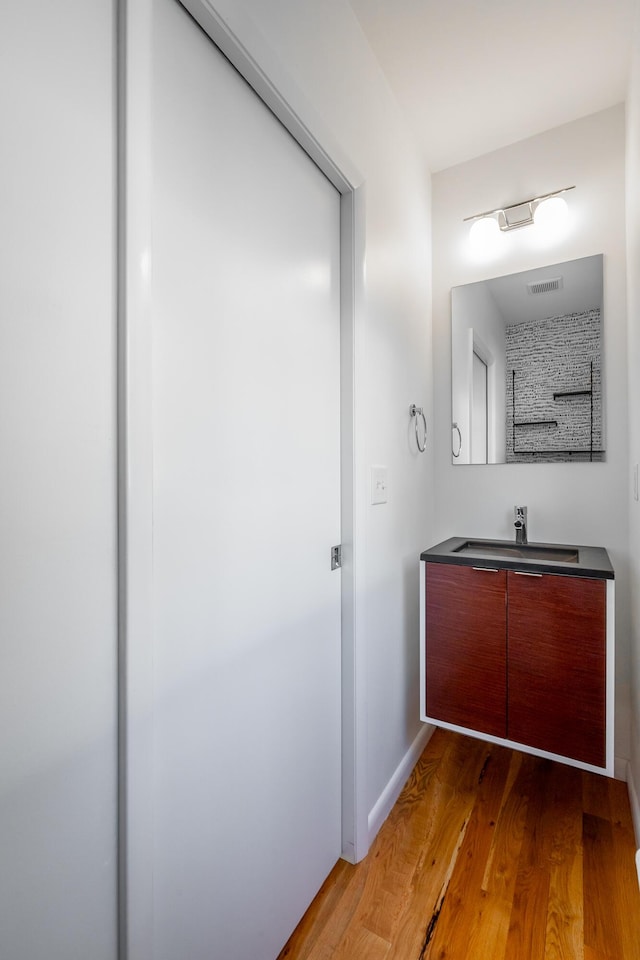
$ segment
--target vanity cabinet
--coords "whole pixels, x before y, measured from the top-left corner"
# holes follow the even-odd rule
[[[601,767],[605,765],[606,649],[606,586],[604,581],[553,575],[535,575],[509,571],[507,577],[508,698],[507,702],[508,736],[512,740]]]
[[[423,719],[544,755],[550,755],[582,766],[612,773],[612,735],[608,737],[608,722],[612,724],[608,670],[613,662],[607,644],[607,583],[605,579],[501,568],[496,564],[489,566],[423,562],[422,670]]]
[[[426,688],[427,710],[430,715],[454,724],[498,737],[507,737],[506,716],[507,676],[506,641],[506,573],[502,570],[477,570],[473,568],[440,564],[427,564],[427,643]]]

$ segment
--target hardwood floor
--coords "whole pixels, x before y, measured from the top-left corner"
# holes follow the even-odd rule
[[[635,844],[626,784],[437,729],[365,860],[356,866],[339,861],[277,960],[482,960],[640,960],[640,894],[634,860]]]

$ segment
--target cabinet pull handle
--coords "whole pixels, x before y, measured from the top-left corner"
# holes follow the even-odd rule
[[[500,570],[496,568],[490,568],[473,566],[472,568],[473,570],[483,572],[498,573],[501,571]]]
[[[543,577],[543,573],[537,573],[521,571],[512,571],[515,575],[540,578]]]

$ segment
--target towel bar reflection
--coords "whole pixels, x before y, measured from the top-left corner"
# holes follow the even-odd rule
[[[418,449],[421,453],[425,452],[427,439],[427,426],[425,414],[422,408],[412,404],[409,409],[410,416],[415,419],[415,429],[416,441]],[[424,438],[422,444],[420,440],[420,433],[418,423],[418,416],[422,417]]]
[[[458,458],[460,456],[462,445],[462,439],[461,432],[459,426],[456,422],[452,422],[452,430],[456,430],[458,434],[458,450],[456,453],[453,449],[453,442],[452,445],[452,454],[454,458]]]

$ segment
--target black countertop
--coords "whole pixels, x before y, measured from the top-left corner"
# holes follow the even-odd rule
[[[471,566],[479,566],[495,569],[507,569],[599,579],[614,579],[615,575],[606,549],[601,547],[562,544],[530,543],[524,547],[522,556],[514,555],[514,551],[521,546],[511,541],[453,537],[421,552],[420,559],[429,562]],[[552,557],[526,556],[527,547],[541,551],[547,550],[579,553],[577,561],[566,562]],[[503,556],[495,551],[504,546],[510,553]],[[482,544],[488,548],[483,552]]]

